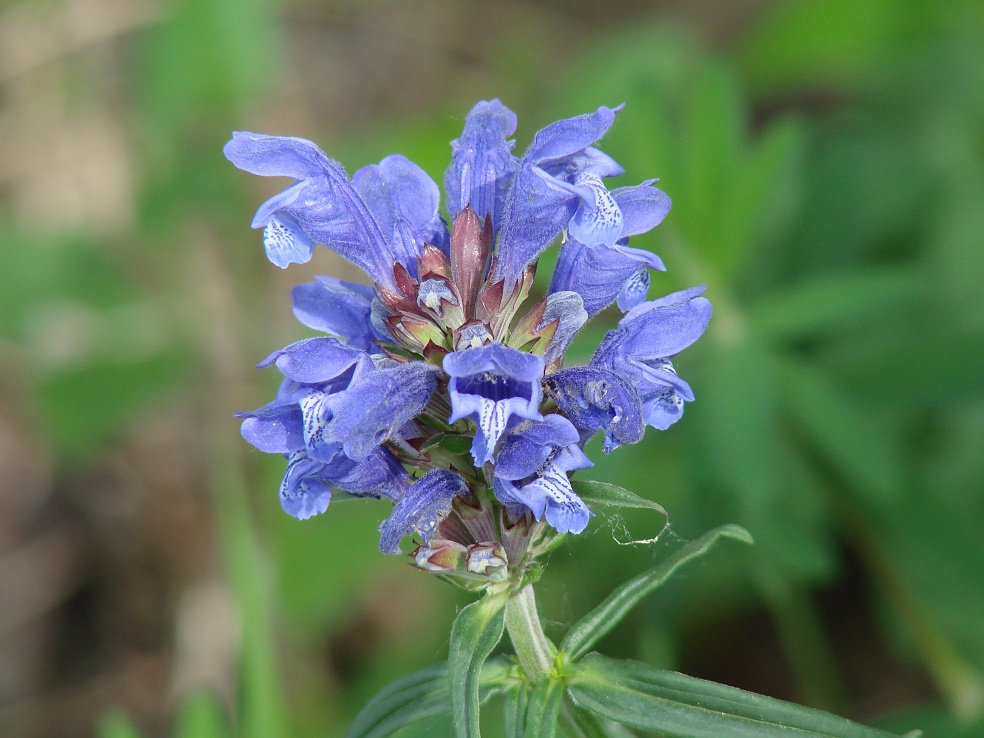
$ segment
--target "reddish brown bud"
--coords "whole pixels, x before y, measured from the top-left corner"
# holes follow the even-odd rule
[[[492,246],[492,232],[490,219],[486,218],[484,225],[471,207],[467,206],[464,210],[460,212],[454,223],[450,241],[450,262],[452,274],[461,296],[466,318],[473,315],[476,300],[488,269]]]
[[[492,325],[500,314],[504,283],[500,281],[493,283],[486,283],[482,288],[475,309],[475,316],[481,322]]]
[[[393,269],[394,277],[397,285],[402,294],[411,300],[416,302],[418,283],[401,263],[394,261]]]
[[[452,276],[452,271],[450,262],[444,252],[429,244],[424,246],[423,252],[418,259],[418,272],[421,276],[421,282],[426,277],[422,276],[428,274],[438,275],[446,279],[450,280]]]

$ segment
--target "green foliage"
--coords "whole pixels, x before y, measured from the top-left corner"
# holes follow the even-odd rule
[[[572,486],[579,496],[589,505],[598,505],[603,507],[622,508],[648,509],[657,511],[665,516],[666,512],[658,503],[640,496],[624,488],[610,483],[585,480],[572,480]]]
[[[442,714],[451,714],[451,694],[448,664],[439,664],[399,679],[382,690],[365,705],[348,728],[345,738],[383,738],[408,725]],[[490,659],[480,667],[479,704],[509,686],[510,667],[503,659]],[[519,695],[517,687],[508,690],[509,695]]]
[[[489,655],[501,639],[504,630],[506,597],[502,594],[488,596],[465,607],[458,615],[452,627],[448,661],[448,675],[451,686],[451,705],[456,735],[460,738],[476,738],[480,735],[479,710],[481,699],[480,691],[482,668]]]
[[[598,717],[615,725],[646,729],[677,738],[710,738],[714,736],[825,736],[829,738],[889,738],[890,733],[862,726],[831,714],[673,672],[659,670],[637,661],[618,661],[587,651],[650,592],[664,584],[680,566],[708,552],[719,538],[726,537],[750,543],[749,533],[736,526],[724,526],[679,549],[656,567],[621,586],[609,598],[572,627],[556,652],[538,636],[540,625],[523,618],[538,618],[531,588],[487,595],[462,610],[453,627],[448,666],[433,667],[396,681],[373,698],[356,719],[346,738],[381,738],[422,719],[450,711],[459,737],[479,736],[479,708],[491,685],[505,692],[505,734],[511,738],[552,738],[562,729],[566,734],[595,738],[622,733],[604,728]],[[499,661],[484,662],[503,634],[503,611],[520,668],[506,671]],[[552,667],[543,670],[540,650],[554,652]],[[618,501],[626,497],[625,491],[606,490]]]
[[[570,655],[572,659],[579,659],[618,624],[632,608],[638,604],[644,597],[663,584],[683,565],[702,556],[722,538],[730,538],[747,543],[752,543],[751,535],[739,526],[727,525],[709,532],[700,538],[680,548],[658,565],[626,582],[618,588],[602,603],[586,616],[572,626],[561,645],[561,649]]]
[[[564,692],[564,685],[561,679],[553,678],[547,678],[540,681],[532,691],[526,712],[525,727],[523,734],[524,738],[553,738],[557,732],[560,713]]]
[[[654,731],[676,738],[717,738],[725,735],[737,738],[766,738],[772,736],[863,738],[887,738],[893,734],[865,727],[826,713],[673,672],[661,671],[639,662],[613,660],[598,654],[591,654],[584,659],[569,685],[571,696],[579,704],[606,718],[637,728]]]
[[[653,548],[611,545],[604,507],[630,527],[661,533],[665,506],[672,520],[666,539],[735,520],[755,536],[756,549],[706,561],[619,625],[610,646],[671,666],[708,625],[765,607],[782,636],[783,660],[796,664],[798,694],[850,712],[859,706],[834,652],[839,632],[815,603],[849,573],[869,596],[866,640],[873,654],[915,674],[931,706],[884,722],[898,733],[919,726],[942,735],[972,735],[984,710],[984,563],[980,541],[984,468],[984,290],[984,154],[984,16],[977,0],[815,0],[770,4],[716,49],[662,16],[615,16],[565,44],[560,62],[541,38],[561,35],[531,12],[483,63],[480,53],[493,37],[451,48],[461,77],[448,85],[436,74],[427,104],[363,109],[357,132],[322,121],[294,71],[308,59],[312,29],[353,22],[358,3],[300,4],[261,0],[176,0],[135,33],[91,48],[95,58],[119,44],[135,62],[118,97],[97,99],[108,78],[72,91],[82,105],[120,108],[137,208],[129,231],[61,234],[4,202],[0,306],[4,423],[20,424],[59,480],[117,454],[116,444],[160,411],[181,404],[219,418],[192,443],[215,450],[208,476],[223,573],[233,584],[241,630],[234,723],[245,735],[336,736],[375,686],[436,657],[450,624],[454,595],[417,576],[414,596],[387,610],[372,599],[405,572],[404,561],[371,558],[384,505],[333,502],[330,516],[300,524],[277,509],[277,466],[241,451],[231,411],[261,404],[266,394],[230,371],[285,343],[283,282],[272,282],[248,221],[258,197],[219,155],[228,131],[301,123],[332,154],[352,168],[402,151],[439,180],[471,97],[498,95],[518,112],[520,149],[540,124],[607,104],[627,103],[602,147],[628,168],[625,183],[656,175],[675,206],[660,228],[632,241],[662,255],[670,271],[653,277],[653,296],[704,281],[716,310],[707,339],[683,355],[677,367],[697,394],[682,423],[608,457],[592,446],[596,481],[575,484],[598,513],[592,529],[555,552],[539,589],[547,609],[566,615],[590,610],[611,588],[612,572],[653,568]],[[175,734],[231,734],[214,702],[196,698],[182,704]],[[589,735],[616,734],[568,701],[561,708],[561,728]],[[586,326],[579,355],[586,361],[613,316],[607,313]],[[138,731],[117,714],[100,724],[101,738],[132,738]],[[529,689],[512,687],[512,731],[520,734]],[[331,644],[369,641],[340,667]],[[229,322],[201,294],[213,291],[232,305]],[[70,48],[68,65],[83,71],[93,58]],[[4,193],[18,190],[18,171],[4,172]],[[436,684],[423,703],[436,710]]]

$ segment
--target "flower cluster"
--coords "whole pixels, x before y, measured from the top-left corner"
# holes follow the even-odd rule
[[[398,554],[403,537],[418,534],[417,566],[482,586],[527,566],[534,546],[558,533],[580,533],[592,514],[570,485],[569,473],[592,465],[582,450],[594,433],[603,432],[605,452],[641,440],[646,424],[663,430],[679,418],[692,390],[675,372],[670,359],[701,336],[712,313],[701,286],[647,302],[650,269],[665,269],[658,256],[627,246],[629,237],[651,230],[667,215],[671,200],[650,181],[609,191],[604,181],[624,170],[593,145],[607,133],[619,108],[601,107],[595,112],[554,123],[539,131],[521,159],[512,153],[516,116],[497,100],[478,103],[469,113],[445,177],[447,222],[441,216],[439,188],[422,169],[398,154],[348,175],[308,140],[236,132],[224,152],[237,167],[257,175],[293,177],[295,183],[260,206],[252,225],[261,229],[268,259],[282,268],[307,261],[320,243],[362,268],[374,287],[323,277],[293,289],[294,312],[302,324],[328,335],[298,342],[270,355],[259,367],[276,366],[284,378],[275,400],[254,412],[241,413],[243,437],[261,450],[288,458],[279,497],[286,512],[302,519],[325,511],[333,493],[391,498],[394,511],[381,527],[381,550]],[[625,314],[586,366],[564,367],[565,349],[586,320],[615,302]],[[528,306],[538,256],[560,236],[558,264],[545,297]]]

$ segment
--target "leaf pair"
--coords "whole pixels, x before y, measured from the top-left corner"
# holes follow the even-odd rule
[[[892,734],[857,724],[835,715],[673,672],[660,670],[639,662],[614,660],[595,653],[584,658],[568,685],[568,692],[577,704],[599,716],[632,727],[680,738],[768,738],[772,736],[784,738],[887,738]]]
[[[383,738],[410,724],[452,712],[452,695],[448,664],[438,664],[419,671],[393,682],[373,697],[359,713],[347,731],[346,738]],[[477,706],[483,703],[491,697],[504,691],[517,682],[512,676],[512,667],[505,659],[497,658],[485,662],[477,681],[470,684],[477,689]]]
[[[722,526],[681,547],[659,564],[620,586],[602,603],[574,625],[563,640],[553,666],[533,685],[520,670],[499,659],[486,661],[505,631],[507,592],[489,595],[463,609],[453,624],[448,665],[431,667],[388,686],[361,711],[346,738],[382,738],[412,722],[452,711],[456,738],[479,738],[479,706],[492,695],[506,693],[506,731],[508,738],[553,738],[561,734],[586,738],[608,738],[625,735],[622,725],[680,738],[797,736],[821,738],[887,738],[891,734],[862,726],[834,715],[673,672],[659,670],[639,662],[614,660],[589,651],[625,617],[644,597],[667,581],[679,568],[708,552],[722,538],[751,543],[750,533],[735,524]],[[662,509],[657,505],[615,485],[582,481],[575,487],[585,500],[609,506]],[[535,606],[530,598],[529,612],[535,614]]]

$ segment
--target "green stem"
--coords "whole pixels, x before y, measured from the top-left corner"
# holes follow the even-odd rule
[[[527,676],[534,684],[544,678],[553,665],[556,648],[545,635],[537,612],[533,586],[528,585],[511,597],[506,605],[505,618],[506,627],[520,663]]]

